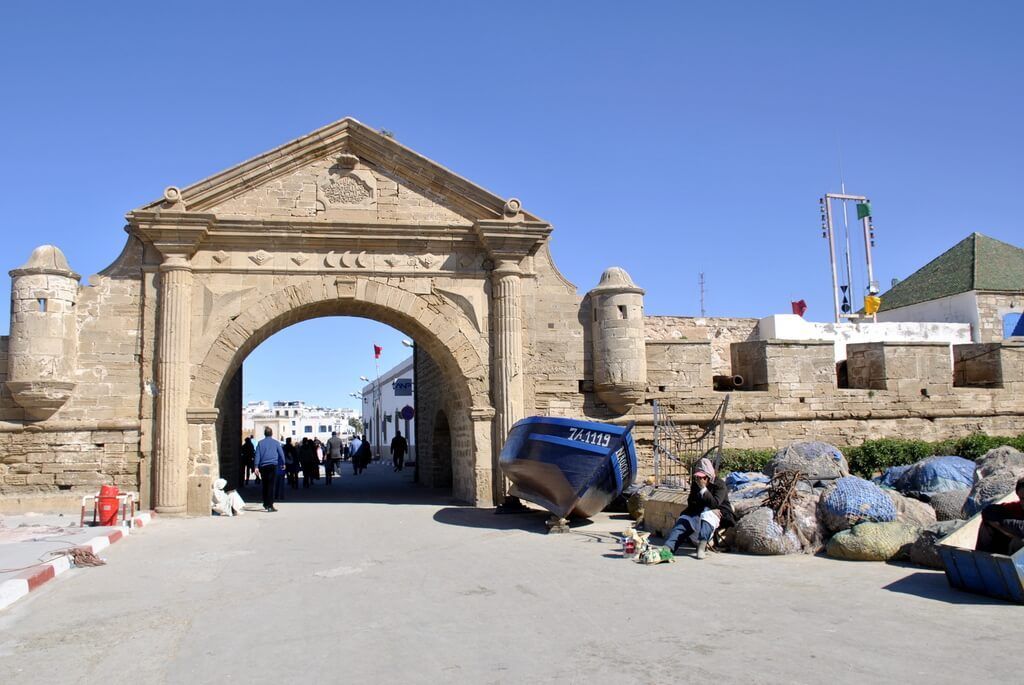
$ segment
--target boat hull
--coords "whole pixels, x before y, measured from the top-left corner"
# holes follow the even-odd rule
[[[504,473],[513,483],[511,494],[544,507],[560,518],[571,515],[587,518],[601,511],[628,486],[632,484],[637,471],[635,447],[631,434],[632,423],[625,427],[593,422],[551,417],[529,417],[516,423],[510,431],[500,457],[500,464]]]

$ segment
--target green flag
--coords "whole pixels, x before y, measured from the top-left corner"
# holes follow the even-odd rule
[[[858,220],[860,220],[871,216],[871,208],[869,203],[865,202],[856,204],[857,210],[857,216]]]

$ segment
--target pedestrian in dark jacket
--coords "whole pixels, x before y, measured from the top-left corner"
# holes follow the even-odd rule
[[[368,438],[364,436],[356,454],[353,458],[353,461],[357,469],[357,473],[364,471],[372,460],[372,452]]]
[[[694,468],[686,507],[677,520],[665,541],[665,546],[675,553],[681,539],[688,539],[697,546],[697,559],[705,558],[707,545],[716,530],[721,527],[728,527],[734,524],[735,516],[728,498],[728,488],[722,478],[718,477],[710,458],[701,458]]]
[[[260,476],[255,464],[255,446],[252,441],[252,435],[245,438],[240,453],[240,478],[244,486],[248,486],[250,475],[255,472],[256,483],[260,483]]]
[[[313,481],[319,476],[319,462],[317,457],[315,444],[307,438],[303,438],[299,451],[303,475],[303,488],[311,488]]]

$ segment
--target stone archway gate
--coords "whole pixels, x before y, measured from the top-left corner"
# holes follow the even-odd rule
[[[144,312],[142,365],[156,377],[152,499],[158,513],[186,513],[191,486],[201,490],[216,473],[218,406],[229,380],[255,345],[282,328],[305,318],[334,314],[365,316],[390,324],[411,335],[440,368],[455,407],[453,451],[454,496],[485,506],[503,494],[495,466],[495,442],[524,413],[521,279],[552,230],[548,224],[523,211],[518,202],[494,196],[352,119],[343,120],[185,189],[167,188],[162,200],[128,213],[128,232],[140,241],[147,285],[145,298],[154,301]]]

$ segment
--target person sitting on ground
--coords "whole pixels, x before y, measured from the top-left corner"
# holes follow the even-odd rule
[[[717,529],[732,526],[736,518],[728,498],[728,488],[723,479],[717,476],[712,462],[706,456],[698,461],[693,471],[687,506],[677,520],[665,541],[665,546],[675,554],[681,539],[688,539],[697,546],[696,558],[701,559],[705,558],[708,543]]]
[[[977,549],[991,553],[1012,555],[1024,547],[1024,497],[1024,476],[1016,482],[1015,489],[1018,501],[999,504],[991,504],[982,509],[982,523],[979,530]]]

